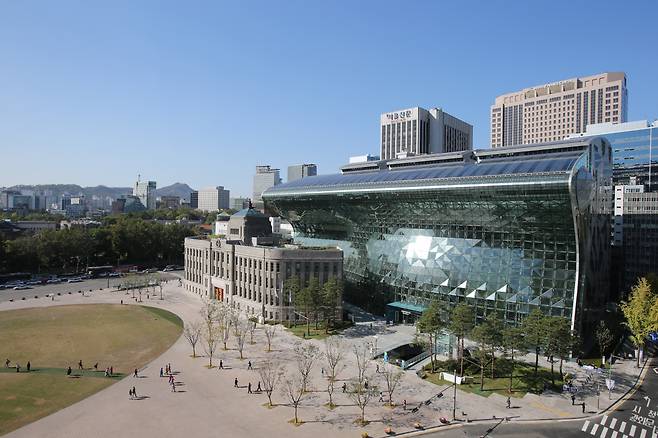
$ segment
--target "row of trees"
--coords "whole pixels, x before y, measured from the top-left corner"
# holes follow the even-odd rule
[[[450,313],[435,301],[423,313],[417,323],[418,330],[429,337],[432,372],[435,372],[436,338],[447,331],[457,338],[457,358],[459,362],[459,373],[463,377],[465,356],[464,351],[464,339],[468,338],[476,342],[478,347],[475,353],[480,371],[480,385],[483,389],[485,369],[490,364],[491,378],[495,377],[496,352],[511,359],[510,391],[513,383],[514,365],[514,358],[529,351],[535,354],[534,372],[537,376],[539,356],[542,351],[551,361],[551,375],[554,383],[554,358],[558,358],[560,363],[559,372],[562,377],[562,363],[579,344],[578,338],[571,330],[569,321],[564,318],[546,316],[538,310],[532,312],[517,326],[507,326],[501,317],[497,312],[491,312],[476,326],[473,308],[463,303],[455,306]]]
[[[103,226],[91,229],[78,228],[55,230],[44,230],[35,234],[11,240],[5,240],[0,236],[0,271],[15,272],[32,272],[36,273],[78,271],[86,266],[122,264],[126,263],[165,264],[180,263],[183,256],[184,238],[195,234],[195,230],[187,226],[175,224],[165,225],[136,218],[122,217],[115,217],[107,219]]]
[[[324,321],[325,332],[335,324],[343,288],[342,282],[334,277],[329,278],[323,285],[320,285],[318,278],[313,276],[306,284],[297,276],[293,276],[286,280],[284,284],[284,291],[289,294],[296,312],[302,313],[307,323],[307,335],[310,335],[310,327],[311,321],[315,321],[316,330],[320,321]]]

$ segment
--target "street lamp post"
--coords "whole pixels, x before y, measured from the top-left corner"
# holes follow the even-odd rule
[[[457,386],[456,377],[457,379],[456,373],[456,369],[454,369],[453,372],[453,421],[457,420],[456,419],[456,390]]]

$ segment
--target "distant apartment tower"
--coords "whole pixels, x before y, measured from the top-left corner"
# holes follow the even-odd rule
[[[491,148],[521,144],[539,143],[560,140],[571,134],[585,132],[587,125],[599,123],[621,123],[627,121],[627,89],[625,72],[609,72],[586,77],[576,78],[529,88],[496,97],[495,102],[491,107],[490,131]]]
[[[272,168],[268,165],[264,165],[260,166],[256,166],[256,173],[253,179],[253,195],[252,200],[255,202],[262,202],[261,194],[267,189],[281,183],[280,170],[275,168]]]
[[[288,167],[287,177],[288,182],[300,179],[305,177],[317,175],[317,168],[316,164],[301,164],[297,165],[293,165]]]
[[[400,155],[415,155],[452,152],[472,149],[472,125],[465,122],[445,112],[439,108],[428,110],[418,107],[381,114],[380,119],[381,131],[380,140],[381,160],[394,159]]]
[[[197,209],[206,212],[214,212],[229,208],[229,190],[225,190],[223,186],[218,186],[214,187],[201,188],[198,192],[198,204]]]
[[[146,209],[151,210],[156,208],[156,181],[141,181],[138,179],[135,184],[133,191],[133,196],[138,197],[140,201]]]
[[[190,195],[190,208],[193,209],[198,209],[198,208],[199,202],[198,204],[199,196],[199,192],[197,191],[192,191]]]
[[[250,202],[249,198],[237,197],[235,198],[230,198],[230,209],[232,209],[238,211],[249,207]]]

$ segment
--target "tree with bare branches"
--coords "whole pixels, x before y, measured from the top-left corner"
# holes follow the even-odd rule
[[[302,376],[296,376],[289,376],[284,382],[283,389],[283,393],[288,399],[294,407],[294,424],[299,424],[301,423],[298,417],[298,408],[301,401],[305,393],[305,383]]]
[[[205,330],[203,334],[204,346],[205,353],[208,355],[210,369],[213,365],[212,364],[213,356],[218,346],[221,331],[218,324],[213,322],[206,325]]]
[[[272,405],[272,395],[275,388],[278,384],[283,375],[283,367],[280,365],[268,360],[260,364],[258,370],[260,378],[263,383],[263,389],[268,397],[270,408]]]
[[[362,384],[365,382],[365,376],[369,366],[369,350],[367,344],[361,345],[354,345],[353,350],[355,356],[355,360],[357,368],[357,376],[356,381]]]
[[[325,338],[325,350],[324,355],[328,370],[328,376],[329,380],[334,381],[339,373],[344,367],[342,363],[345,357],[345,352],[344,345],[339,338]]]
[[[395,390],[403,377],[403,373],[398,367],[385,363],[381,369],[381,374],[383,378],[386,385],[386,391],[388,395],[388,405],[393,407],[392,397]]]
[[[243,354],[244,347],[249,331],[249,326],[251,323],[247,320],[242,319],[238,319],[234,325],[234,333],[236,338],[236,342],[237,348],[240,354],[240,359],[244,359]]]
[[[307,385],[309,380],[309,376],[315,362],[322,357],[318,347],[310,343],[298,343],[294,348],[297,363],[297,367],[303,382],[303,390],[307,392]]]
[[[376,394],[376,391],[374,387],[368,384],[368,378],[364,373],[362,381],[355,379],[351,382],[349,396],[352,401],[359,407],[361,414],[359,421],[361,425],[365,425],[369,423],[365,419],[365,409]]]
[[[264,330],[267,341],[267,352],[271,352],[271,347],[276,331],[276,326],[272,325],[265,325]]]
[[[258,318],[254,317],[250,317],[249,319],[248,317],[249,324],[248,329],[250,337],[250,344],[254,345],[254,333],[257,326]]]
[[[193,350],[193,357],[196,358],[196,346],[201,337],[202,327],[201,323],[197,322],[193,322],[185,325],[183,333],[184,336],[191,346]]]

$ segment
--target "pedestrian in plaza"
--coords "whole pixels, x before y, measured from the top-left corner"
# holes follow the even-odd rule
[[[323,377],[324,375],[324,368],[321,368],[321,373]]]
[[[133,385],[132,389],[133,395],[136,399],[137,398],[136,391],[135,387]]]
[[[384,400],[383,396],[383,392],[380,391],[380,393],[379,402],[383,402]]]
[[[223,362],[220,358],[219,367],[219,369],[223,369]]]
[[[133,388],[129,389],[129,399],[132,400],[133,398],[133,394],[132,389]]]
[[[376,364],[376,373],[379,373],[379,364]]]
[[[95,363],[94,366],[94,370],[97,371],[98,371],[98,363]]]
[[[10,360],[7,358],[5,362],[5,368],[8,368],[10,364]]]
[[[346,383],[343,383],[342,388],[342,392],[345,393],[346,393],[347,386]]]
[[[248,368],[246,369],[251,370],[252,370],[252,365],[251,361],[248,361]]]
[[[31,368],[31,364],[30,361],[28,361],[26,367],[27,372],[30,372]]]
[[[83,364],[82,360],[79,360],[78,367],[79,370],[83,370]]]
[[[169,382],[170,384],[174,381],[174,377],[171,373],[169,376]]]
[[[175,382],[172,381],[171,388],[172,388],[172,392],[176,392],[176,389]]]
[[[256,391],[258,393],[262,392],[261,386],[261,382],[259,380]]]
[[[109,377],[109,370],[107,367],[104,372],[104,377]]]
[[[236,387],[238,387],[238,381],[237,376],[234,381],[234,387],[238,388]]]
[[[19,373],[20,371],[20,364],[18,363],[16,363],[16,372]]]
[[[251,382],[249,382],[248,385],[248,393],[250,394],[252,393],[252,389]]]
[[[572,394],[571,396],[572,406],[576,405],[575,404],[575,400],[576,398],[575,394]]]
[[[110,366],[110,376],[114,375],[113,374],[113,366]]]
[[[134,373],[133,377],[137,378],[138,376],[138,369],[136,368],[134,369]]]
[[[583,401],[582,406],[582,413],[585,413],[585,404]]]
[[[364,387],[367,391],[368,387],[368,383],[367,379],[365,379],[364,383]]]
[[[406,412],[407,406],[407,402],[405,398],[403,401],[403,410],[405,410]]]
[[[507,398],[506,405],[507,409],[510,409],[511,407],[511,398],[509,395]]]
[[[67,369],[67,376],[70,376],[72,372],[72,370],[70,366]]]
[[[160,371],[160,377],[164,377],[163,376],[164,372],[163,374],[163,369],[161,366]]]

